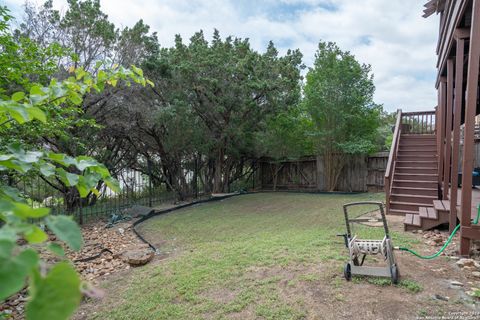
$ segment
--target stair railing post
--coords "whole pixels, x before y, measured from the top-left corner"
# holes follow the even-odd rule
[[[480,11],[480,0],[473,0],[472,15],[469,46],[467,75],[465,105],[465,119],[462,167],[462,191],[461,202],[460,255],[465,256],[469,255],[470,247],[470,238],[463,232],[468,230],[471,226],[472,184],[473,156],[474,146],[474,129],[477,103],[479,70],[480,48]]]
[[[465,39],[457,37],[456,42],[455,82],[454,93],[454,104],[452,150],[451,181],[450,207],[449,228],[450,234],[456,226],[457,222],[457,210],[458,188],[459,153],[460,149],[460,133],[462,100],[464,95],[463,82],[464,73],[463,71],[464,61]]]
[[[395,126],[393,134],[392,143],[389,154],[389,158],[387,163],[385,176],[384,179],[384,185],[386,196],[386,209],[388,215],[390,212],[390,202],[391,190],[393,182],[393,175],[398,149],[398,145],[401,132],[402,120],[402,113],[401,109],[397,109],[397,117]]]

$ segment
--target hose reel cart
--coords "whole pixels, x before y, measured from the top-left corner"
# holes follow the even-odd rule
[[[392,283],[397,284],[399,279],[399,273],[394,254],[394,248],[391,240],[383,205],[381,202],[375,202],[367,201],[365,202],[356,202],[343,205],[346,228],[346,234],[338,235],[344,237],[345,245],[349,252],[349,261],[345,264],[344,271],[344,275],[347,281],[351,281],[352,275],[359,275],[385,277],[391,277]],[[366,240],[358,238],[358,236],[352,234],[353,224],[357,223],[368,226],[368,224],[382,221],[385,235],[382,240]],[[356,206],[378,206],[381,217],[381,219],[367,217],[351,218],[349,216],[348,210]],[[383,258],[386,266],[363,266],[364,262],[367,255],[377,255]]]

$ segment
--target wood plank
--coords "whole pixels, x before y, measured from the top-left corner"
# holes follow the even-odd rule
[[[430,207],[427,207],[429,208],[425,208],[427,209],[428,217],[429,219],[433,219],[437,220],[438,219],[438,215],[436,210],[434,208]]]
[[[465,111],[464,143],[463,147],[462,176],[463,182],[461,202],[462,214],[461,224],[462,228],[470,226],[471,210],[472,188],[473,153],[474,145],[474,131],[477,100],[477,95],[479,71],[480,47],[480,20],[480,0],[473,0],[472,13],[471,34],[470,39],[475,39],[475,41],[470,41],[468,64],[466,92]],[[470,242],[461,231],[460,251],[460,255],[468,255],[470,248]]]
[[[465,39],[457,39],[456,50],[455,79],[454,109],[453,130],[452,145],[453,143],[452,152],[451,181],[451,201],[450,212],[452,213],[449,220],[449,230],[451,234],[456,226],[457,214],[456,205],[451,205],[457,203],[458,195],[457,191],[458,189],[458,173],[460,145],[460,128],[461,122],[462,104],[464,95],[463,82]]]
[[[467,28],[457,28],[454,33],[454,37],[458,40],[463,39],[461,40],[466,39],[470,37],[470,30]],[[458,57],[458,54],[457,55]]]
[[[421,226],[421,219],[419,215],[413,215],[412,225]]]
[[[466,8],[468,1],[466,0],[455,0],[454,3],[454,7],[451,14],[454,18],[449,20],[445,30],[442,30],[438,43],[437,48],[438,59],[437,62],[437,69],[439,70],[436,83],[438,87],[440,80],[441,74],[445,66],[448,54],[450,52],[453,45],[453,35],[462,18],[464,12]]]
[[[441,200],[434,200],[433,203],[433,207],[436,209],[434,210],[441,211],[446,211],[446,210]]]
[[[438,218],[437,212],[434,208],[430,207],[420,207],[419,210],[419,216],[423,219],[437,220]]]
[[[419,210],[419,216],[423,218],[428,218],[428,214],[427,207],[420,207]]]
[[[444,158],[445,129],[446,104],[446,78],[442,77],[439,87],[438,92],[438,110],[439,114],[438,121],[438,128],[437,132],[438,138],[438,156],[439,154],[438,161],[438,182],[441,188],[444,188],[444,163],[445,157]]]
[[[474,226],[466,227],[468,226],[463,226],[460,228],[461,234],[462,237],[467,239],[480,240],[480,226],[472,225]]]
[[[453,98],[454,66],[453,59],[447,59],[447,73],[446,96],[446,100],[445,104],[446,110],[445,135],[445,145],[443,183],[443,199],[448,199],[448,193],[450,182],[450,172],[451,150],[451,138],[452,124],[453,102]]]
[[[409,214],[411,213],[405,215],[404,224],[406,224],[411,225],[413,220],[413,214]]]

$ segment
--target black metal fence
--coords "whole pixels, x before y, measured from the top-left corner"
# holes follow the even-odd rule
[[[120,192],[114,192],[102,183],[97,184],[98,194],[91,193],[85,198],[81,198],[76,188],[67,186],[55,178],[48,178],[38,175],[0,175],[0,183],[14,187],[19,190],[30,205],[35,208],[48,207],[54,215],[62,214],[71,215],[81,224],[103,218],[108,217],[113,214],[122,214],[126,209],[136,205],[151,207],[163,207],[181,200],[186,201],[207,195],[212,186],[206,187],[204,177],[206,173],[196,166],[193,170],[185,170],[181,192],[172,191],[173,182],[152,173],[152,169],[149,164],[146,173],[133,169],[124,169],[115,175],[120,187]],[[245,174],[239,178],[229,183],[228,188],[229,192],[247,189],[255,188],[255,165],[245,166]]]
[[[151,207],[155,207],[173,203],[178,200],[177,193],[168,189],[164,183],[159,183],[155,184],[153,179],[149,175],[133,170],[124,170],[115,177],[119,180],[120,192],[115,192],[110,189],[104,184],[99,183],[99,195],[89,194],[86,198],[82,199],[75,188],[71,187],[66,187],[58,181],[54,180],[49,180],[38,175],[32,176],[7,177],[5,182],[11,186],[16,187],[24,196],[32,207],[47,207],[51,208],[51,214],[62,214],[73,215],[80,224],[101,218],[108,217],[112,214],[120,214],[126,209],[134,205],[139,205]],[[192,197],[198,196],[198,191],[197,194],[186,195]]]

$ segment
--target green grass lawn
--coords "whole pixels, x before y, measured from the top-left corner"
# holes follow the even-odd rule
[[[342,208],[343,203],[365,200],[384,200],[384,194],[331,195],[319,194],[274,193],[260,193],[235,197],[217,202],[212,202],[184,209],[148,220],[138,229],[156,244],[161,244],[160,250],[166,255],[165,259],[134,270],[129,275],[105,283],[107,292],[113,292],[113,297],[107,303],[103,302],[92,317],[99,319],[216,319],[231,318],[300,319],[306,316],[309,300],[302,292],[308,288],[322,287],[338,300],[343,299],[342,288],[344,281],[340,275],[347,256],[342,239],[335,235],[345,231]],[[395,245],[411,245],[414,241],[407,233],[393,233]],[[367,233],[368,237],[378,238],[384,229],[374,229],[373,233]]]

